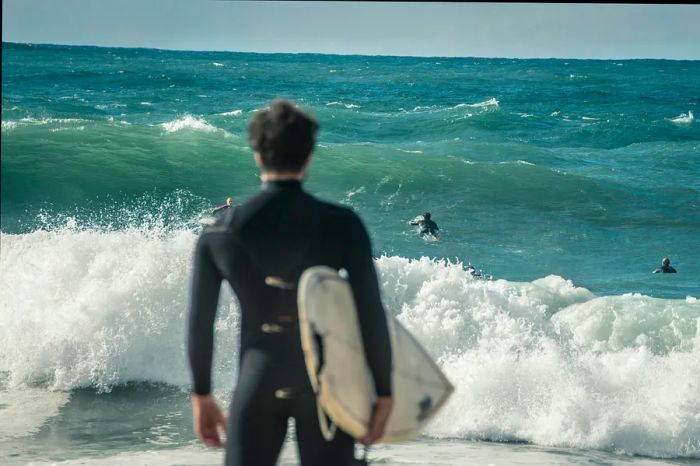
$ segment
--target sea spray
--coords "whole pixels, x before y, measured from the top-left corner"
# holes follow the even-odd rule
[[[643,60],[625,62],[456,58],[378,57],[194,52],[3,44],[2,167],[0,189],[0,401],[6,414],[25,401],[27,424],[6,423],[5,432],[34,432],[21,447],[14,439],[0,449],[24,454],[60,432],[117,453],[143,445],[143,432],[169,428],[170,409],[154,408],[133,424],[134,438],[114,435],[112,421],[126,399],[133,406],[152,406],[151,399],[170,391],[175,412],[189,411],[185,334],[190,265],[201,218],[231,195],[237,203],[259,190],[260,180],[245,133],[250,117],[276,97],[291,97],[319,119],[321,131],[306,189],[314,195],[354,207],[370,232],[387,309],[409,327],[439,362],[458,388],[447,411],[425,433],[431,437],[525,441],[541,445],[587,448],[655,456],[698,457],[698,330],[700,198],[697,115],[700,62]],[[214,378],[217,394],[228,394],[235,382],[239,308],[225,284],[218,312]],[[423,242],[407,222],[428,209],[441,228],[441,241]],[[651,274],[663,256],[669,255],[679,274]],[[463,269],[469,261],[497,278],[493,281],[477,280]],[[592,451],[563,450],[569,457],[602,458]],[[453,445],[469,450],[475,443],[441,442],[441,454]],[[181,425],[183,442],[191,441],[190,422]],[[81,448],[67,439],[65,459]],[[104,411],[83,410],[84,403],[103,405]],[[425,447],[419,458],[433,458],[433,448]],[[33,403],[44,392],[47,404]],[[424,448],[420,440],[405,448]]]
[[[2,302],[0,306],[1,333],[0,370],[9,373],[9,386],[36,385],[62,390],[90,386],[103,390],[131,381],[146,381],[185,385],[189,382],[184,346],[189,277],[195,234],[189,230],[174,231],[127,229],[119,231],[69,228],[18,235],[2,235],[2,260],[0,268]],[[215,373],[231,378],[235,370],[238,317],[237,306],[225,286],[216,323],[219,335],[220,358]]]
[[[700,385],[693,374],[700,373],[700,305],[693,300],[665,300],[633,295],[598,298],[561,277],[551,276],[529,283],[478,280],[465,273],[462,264],[422,259],[414,262],[397,256],[378,259],[386,304],[438,359],[456,387],[456,394],[428,430],[429,436],[530,442],[545,445],[612,450],[660,457],[700,456]]]
[[[377,260],[385,305],[412,331],[440,363],[457,388],[445,414],[439,416],[426,432],[430,436],[498,440],[515,440],[570,447],[608,449],[655,456],[698,456],[700,389],[693,375],[700,371],[700,304],[691,300],[665,300],[636,296],[598,297],[560,277],[550,276],[528,283],[474,279],[460,263],[383,256]],[[187,386],[189,382],[184,343],[191,255],[197,235],[191,230],[157,231],[80,229],[68,228],[2,237],[2,328],[0,370],[10,374],[9,386],[34,385],[63,391],[87,385],[103,390],[131,381],[151,381]],[[239,309],[232,295],[224,285],[216,323],[217,353],[215,371],[219,387],[231,387],[235,377]],[[601,317],[599,327],[623,326],[624,339],[615,331],[596,330],[587,315],[607,312],[615,315]],[[652,307],[661,317],[651,322],[644,318]]]

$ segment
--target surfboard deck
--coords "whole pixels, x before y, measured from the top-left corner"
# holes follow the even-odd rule
[[[367,432],[373,405],[376,396],[370,371],[366,360],[362,338],[351,288],[348,282],[330,267],[316,266],[308,269],[301,276],[298,291],[299,319],[302,344],[308,374],[323,410],[337,426],[355,438],[363,437]],[[414,437],[442,407],[453,391],[453,386],[430,356],[410,333],[392,315],[387,314],[392,350],[392,383],[394,406],[383,436],[379,441],[385,443],[402,441]]]

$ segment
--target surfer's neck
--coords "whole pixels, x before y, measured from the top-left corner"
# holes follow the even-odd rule
[[[271,172],[267,171],[260,174],[260,178],[263,183],[273,181],[303,181],[305,177],[306,172],[305,170],[301,172]]]

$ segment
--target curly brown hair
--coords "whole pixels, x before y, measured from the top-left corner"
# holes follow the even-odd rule
[[[301,170],[308,159],[314,147],[319,126],[317,122],[309,115],[299,110],[292,101],[277,99],[271,103],[270,107],[257,112],[248,126],[249,139],[252,149],[261,155],[263,168],[268,171],[285,172],[297,172]]]

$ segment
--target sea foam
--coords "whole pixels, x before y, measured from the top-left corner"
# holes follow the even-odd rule
[[[682,124],[688,124],[693,122],[694,120],[694,116],[691,110],[687,114],[683,113],[675,118],[671,119],[672,122]]]
[[[599,297],[561,277],[553,275],[529,282],[475,280],[461,263],[393,256],[376,259],[384,304],[425,346],[437,360],[457,389],[446,408],[425,432],[432,437],[525,441],[546,445],[615,450],[644,455],[700,457],[700,385],[696,381],[700,368],[700,303],[695,298],[668,300],[632,295]],[[185,333],[191,260],[197,232],[187,229],[126,228],[115,232],[68,223],[64,227],[16,235],[2,234],[0,257],[0,372],[7,374],[10,389],[28,385],[63,391],[88,385],[103,390],[128,381],[155,381],[187,387],[190,379],[185,354]],[[240,309],[228,286],[223,286],[216,324],[215,383],[218,388],[230,388],[235,380]]]
[[[452,107],[456,109],[465,107],[474,108],[497,108],[501,106],[499,102],[496,98],[492,98],[485,101],[471,104],[472,103],[462,103]]]
[[[338,101],[334,101],[332,102],[326,103],[326,106],[343,106],[348,109],[359,108],[360,108],[360,105],[355,104],[351,103],[346,103]]]
[[[661,457],[687,456],[700,457],[700,386],[695,375],[700,369],[700,305],[690,300],[665,300],[636,295],[598,297],[562,278],[553,275],[528,283],[474,280],[465,273],[461,264],[442,263],[425,259],[414,261],[398,257],[379,258],[385,303],[439,361],[456,388],[455,394],[427,431],[430,436],[532,442],[542,445],[600,449]]]
[[[231,111],[219,113],[218,115],[225,116],[238,116],[242,115],[243,111],[241,109],[237,109]]]
[[[17,127],[17,123],[16,121],[8,120],[3,120],[1,123],[1,127],[3,132],[6,131],[10,131],[16,128]]]
[[[159,126],[163,128],[167,133],[172,133],[184,130],[190,130],[199,131],[207,133],[212,133],[221,131],[226,135],[230,134],[224,130],[210,124],[203,118],[195,117],[189,114],[180,117],[180,118],[160,124]]]
[[[93,386],[103,390],[128,381],[157,381],[180,385],[187,384],[189,379],[184,353],[185,318],[191,257],[196,235],[187,229],[170,232],[130,229],[109,232],[92,229],[80,229],[69,223],[65,228],[19,235],[2,234],[0,271],[1,283],[0,322],[0,371],[10,372],[9,385],[41,384],[53,389],[65,390],[85,386]],[[238,315],[233,298],[225,290],[218,325],[221,340],[231,355],[236,347],[233,341]],[[233,369],[232,359],[220,365],[219,371],[231,373]]]

